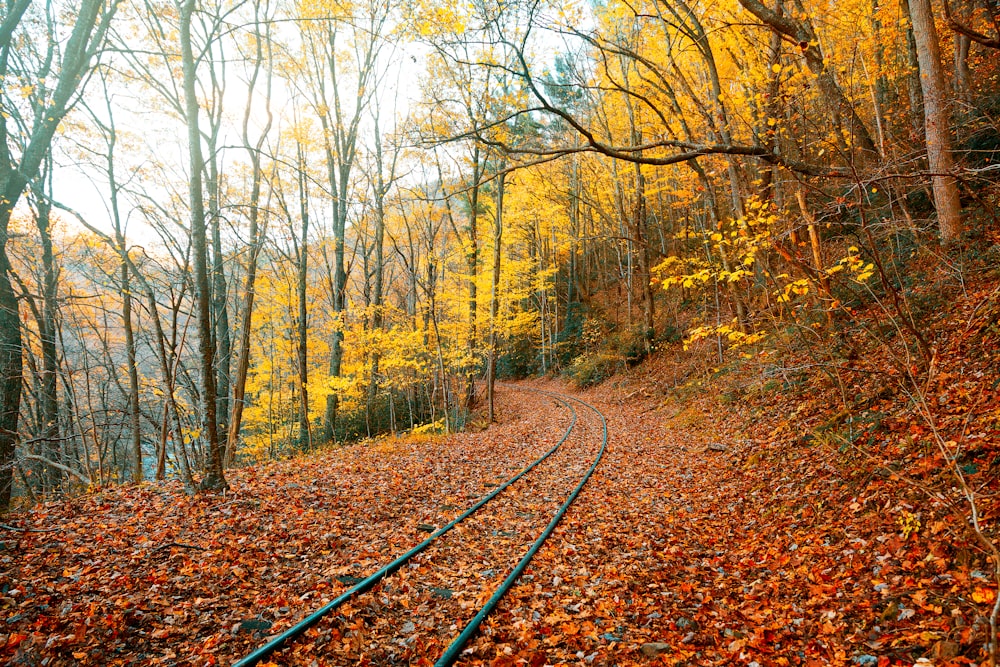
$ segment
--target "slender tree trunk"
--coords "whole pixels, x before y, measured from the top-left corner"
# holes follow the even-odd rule
[[[271,98],[271,69],[267,69],[264,99],[266,122],[260,133],[256,146],[250,143],[249,124],[252,115],[256,84],[264,61],[264,46],[271,55],[270,22],[255,22],[255,57],[253,73],[247,86],[248,90],[243,120],[243,144],[251,163],[251,190],[248,204],[249,232],[249,250],[245,282],[239,344],[237,352],[236,372],[233,384],[231,412],[226,443],[225,464],[230,466],[234,460],[241,426],[249,364],[252,320],[255,297],[255,286],[258,260],[262,245],[263,231],[260,227],[260,206],[262,175],[261,158],[262,148],[272,125]],[[254,4],[255,16],[259,16],[260,2]],[[268,26],[264,35],[259,32],[262,24]],[[269,56],[268,63],[273,62]]]
[[[125,338],[129,385],[128,407],[132,464],[133,468],[132,473],[133,481],[137,483],[142,482],[144,477],[139,404],[139,387],[136,350],[132,312],[132,299],[129,268],[126,260],[123,256],[120,268],[120,276],[123,293],[122,315]],[[128,252],[123,238],[119,238],[123,255]]]
[[[645,189],[645,178],[640,164],[635,163],[635,197],[634,221],[639,264],[639,278],[642,284],[643,308],[643,330],[642,334],[645,348],[648,354],[651,350],[651,344],[655,336],[655,316],[654,297],[651,284],[650,263],[650,251],[647,230],[647,203]]]
[[[242,422],[242,417],[245,404],[245,393],[249,367],[252,320],[255,298],[255,286],[259,255],[263,246],[262,239],[263,235],[259,227],[259,211],[261,178],[259,154],[251,149],[253,169],[250,205],[249,243],[250,247],[244,289],[244,298],[241,317],[237,367],[233,385],[233,397],[232,412],[226,446],[225,464],[231,465],[235,459],[236,449]]]
[[[222,490],[228,488],[223,469],[223,454],[218,432],[216,383],[215,346],[212,339],[211,294],[208,269],[206,227],[202,174],[204,168],[199,127],[199,108],[196,92],[197,75],[191,36],[191,20],[196,0],[182,0],[180,7],[180,37],[186,122],[188,127],[190,221],[196,295],[196,313],[198,322],[203,424],[208,446],[205,475],[200,484],[201,490]]]
[[[958,241],[964,230],[959,192],[957,182],[951,171],[953,164],[950,131],[950,119],[938,38],[930,0],[909,0],[920,71],[920,81],[923,95],[926,145],[941,239],[946,245]]]
[[[968,99],[971,88],[971,75],[968,60],[971,44],[971,40],[966,34],[954,33],[954,87],[956,99],[964,101]]]
[[[330,346],[329,377],[340,377],[343,360],[343,330],[346,306],[345,230],[348,213],[351,176],[357,152],[357,140],[363,112],[371,102],[380,63],[379,51],[384,43],[382,31],[386,24],[388,4],[376,4],[364,6],[368,13],[362,11],[357,20],[365,25],[353,31],[354,75],[353,99],[345,96],[340,75],[343,47],[337,43],[342,23],[332,20],[325,23],[320,37],[307,36],[306,42],[319,75],[314,82],[314,103],[324,131],[327,168],[332,202],[334,246],[333,307],[335,321]],[[324,435],[329,441],[335,437],[339,400],[336,393],[330,393],[327,398],[324,420]],[[329,75],[329,97],[327,77]]]
[[[487,377],[488,419],[491,424],[495,421],[495,385],[497,370],[498,342],[498,327],[499,289],[501,269],[505,181],[506,173],[501,171],[497,179],[497,195],[493,243],[493,261],[491,285],[490,316],[490,345]]]
[[[56,326],[57,270],[54,257],[51,230],[51,204],[44,190],[45,175],[51,167],[48,159],[46,169],[33,188],[36,202],[35,220],[42,246],[43,281],[42,290],[42,311],[38,322],[42,357],[39,392],[41,450],[46,460],[58,462],[62,458],[59,444],[58,383],[57,333]],[[58,467],[46,465],[43,477],[43,486],[46,494],[57,493],[61,485],[61,475]]]
[[[804,190],[800,185],[796,192],[796,197],[802,216],[806,220],[816,279],[822,300],[833,302],[833,296],[829,276],[825,271],[822,247],[815,219],[808,207]],[[826,314],[828,323],[832,324],[833,318],[831,310],[827,307]]]
[[[344,322],[346,299],[346,273],[344,260],[345,254],[345,234],[346,220],[340,216],[346,217],[346,210],[335,215],[334,230],[334,258],[333,309],[336,320],[331,338],[331,348],[329,368],[329,376],[335,378],[340,376],[343,358]],[[333,441],[336,436],[336,426],[339,404],[339,396],[332,392],[327,398],[325,417],[325,434],[327,439]],[[346,191],[343,199],[346,203]]]
[[[17,299],[10,280],[10,265],[6,250],[6,224],[0,231],[0,342],[0,408],[0,510],[5,510],[9,507],[11,496],[18,420],[22,387],[22,341]]]
[[[224,262],[225,258],[222,246],[220,226],[219,180],[216,141],[214,137],[210,146],[212,158],[209,162],[209,217],[211,221],[212,247],[212,288],[213,335],[216,346],[216,354],[214,361],[216,369],[217,415],[218,424],[217,428],[220,435],[229,431],[227,422],[230,411],[230,404],[232,337],[229,319],[227,285]]]
[[[299,446],[308,451],[311,445],[311,435],[309,417],[308,384],[308,343],[307,296],[306,289],[308,273],[308,235],[309,219],[307,177],[305,172],[306,166],[301,147],[299,145],[299,160],[298,181],[300,208],[301,236],[299,246],[297,285],[296,293],[298,302],[297,321],[297,354],[299,382],[300,409],[299,422]]]
[[[925,143],[923,98],[916,44],[914,35],[913,24],[908,0],[899,0],[900,9],[906,21],[905,30],[905,41],[908,72],[906,76],[907,91],[910,103],[910,115],[913,140]]]
[[[372,330],[376,335],[381,332],[384,325],[383,301],[384,297],[384,274],[385,207],[387,188],[384,172],[384,158],[381,139],[377,116],[374,131],[376,172],[374,187],[375,237],[375,260],[372,300]],[[377,394],[380,359],[379,346],[377,344],[371,358],[371,369],[367,400],[368,413],[371,414]],[[391,418],[391,429],[395,431],[394,419]],[[392,397],[390,389],[390,411],[392,411]]]
[[[156,466],[154,478],[158,481],[164,481],[166,474],[166,454],[167,444],[170,432],[169,419],[169,409],[168,402],[164,401],[162,412],[160,430],[160,439],[156,451]]]
[[[468,296],[467,325],[468,329],[466,382],[464,404],[466,410],[471,410],[475,402],[475,378],[478,364],[476,363],[478,299],[477,290],[477,276],[479,259],[478,232],[478,218],[480,187],[479,182],[482,174],[480,148],[478,142],[474,148],[473,157],[472,185],[470,196],[469,226],[468,231],[469,243],[466,255],[467,270],[469,274],[467,290]]]
[[[135,483],[143,482],[143,458],[141,434],[137,359],[132,312],[133,305],[130,267],[128,253],[121,216],[118,196],[119,192],[114,159],[117,142],[117,136],[110,96],[106,94],[109,120],[104,128],[107,144],[106,168],[109,185],[110,208],[114,227],[116,249],[119,255],[120,262],[119,271],[122,294],[122,317],[126,347],[126,357],[129,385],[128,403],[129,435],[131,454],[132,478]],[[105,93],[107,88],[105,81]]]

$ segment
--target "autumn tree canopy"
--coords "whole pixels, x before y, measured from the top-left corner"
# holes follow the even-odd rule
[[[779,326],[806,326],[819,340],[834,340],[859,304],[877,302],[897,325],[902,353],[919,370],[933,364],[933,343],[915,320],[901,263],[921,252],[947,259],[974,247],[996,213],[1000,66],[997,5],[976,0],[828,3],[805,0],[656,0],[562,3],[480,0],[464,4],[370,0],[87,0],[81,3],[9,0],[0,14],[0,505],[126,480],[178,477],[190,490],[226,488],[226,467],[385,432],[460,429],[492,396],[496,379],[562,371],[586,385],[659,349],[709,346],[715,355],[748,354]]]

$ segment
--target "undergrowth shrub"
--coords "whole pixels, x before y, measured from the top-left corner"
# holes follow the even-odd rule
[[[614,375],[617,371],[622,369],[624,365],[620,356],[604,352],[595,352],[577,357],[564,371],[564,375],[579,388],[587,388],[598,384]]]
[[[588,351],[574,358],[564,370],[564,375],[580,388],[589,387],[600,383],[618,372],[639,364],[647,357],[655,342],[648,339],[645,330],[641,328],[635,328],[614,332],[600,340],[595,332],[599,330],[595,323],[589,320],[584,325],[585,339],[589,339]],[[680,338],[679,331],[672,327],[666,334],[668,341]]]

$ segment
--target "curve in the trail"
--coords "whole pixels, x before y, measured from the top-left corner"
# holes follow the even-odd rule
[[[450,522],[433,533],[425,540],[353,586],[334,599],[237,662],[233,663],[232,667],[251,667],[259,663],[318,623],[321,619],[356,596],[365,593],[386,577],[392,574],[446,533],[480,509],[502,492],[536,467],[557,451],[569,437],[577,421],[577,414],[572,405],[557,394],[541,390],[521,389],[549,395],[570,411],[572,418],[567,430],[554,446],[531,464],[496,488]]]
[[[582,479],[569,495],[543,531],[497,590],[435,663],[435,667],[451,667],[458,659],[465,645],[478,630],[483,621],[496,607],[504,596],[513,586],[538,551],[554,530],[593,473],[600,462],[606,449],[608,436],[607,422],[603,414],[591,405],[579,399],[542,390],[528,389],[536,392],[559,398],[557,400],[567,399],[572,400],[591,410],[600,418],[602,426],[602,437],[600,449],[594,461]]]

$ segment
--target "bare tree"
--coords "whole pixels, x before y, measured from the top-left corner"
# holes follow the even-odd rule
[[[18,58],[13,58],[15,37],[22,32],[27,43],[35,41],[22,20],[32,2],[28,0],[6,0],[0,16],[0,77],[19,75],[36,82],[31,88],[28,101],[10,97],[18,87],[5,86],[0,94],[5,113],[0,115],[0,342],[0,418],[0,510],[9,506],[21,395],[22,342],[16,298],[9,275],[10,262],[6,252],[11,216],[29,182],[36,177],[50,147],[57,128],[71,107],[103,44],[110,23],[118,6],[118,0],[83,0],[75,13],[72,31],[62,50],[56,40],[57,9],[50,6],[44,9],[47,43],[42,43],[37,59],[27,58],[23,46],[18,48]],[[15,70],[32,64],[37,68],[32,72]],[[46,81],[54,81],[54,87],[48,88]]]
[[[241,313],[235,377],[233,383],[233,398],[226,449],[226,461],[229,465],[234,459],[242,421],[250,356],[252,316],[255,303],[255,289],[259,257],[266,234],[266,216],[262,220],[261,189],[263,179],[262,152],[273,121],[271,108],[272,58],[272,45],[270,33],[270,2],[254,2],[254,33],[251,74],[247,86],[247,100],[243,115],[242,130],[243,147],[247,152],[251,167],[251,184],[246,216],[249,223],[247,244],[248,252]],[[254,143],[250,138],[250,121],[258,82],[263,72],[265,78],[263,101],[266,121]]]
[[[183,94],[188,132],[190,221],[199,340],[199,357],[201,377],[203,425],[207,439],[208,449],[205,475],[200,484],[201,490],[223,490],[229,487],[224,475],[222,443],[218,433],[215,354],[215,347],[212,334],[211,291],[209,280],[203,179],[204,161],[201,148],[200,111],[196,89],[197,73],[191,34],[192,15],[195,9],[195,0],[182,0],[179,9],[179,32],[183,78]]]

